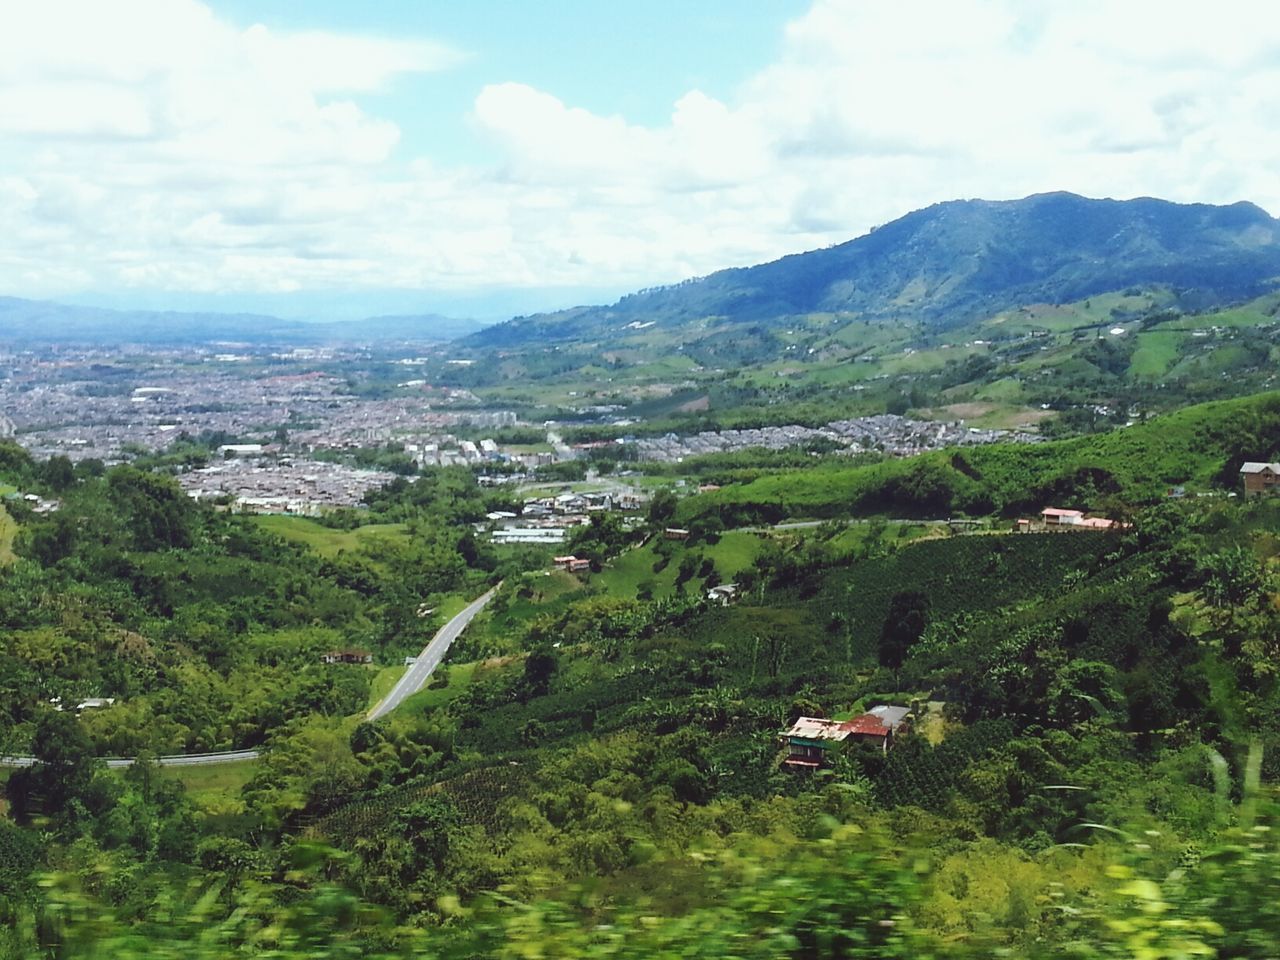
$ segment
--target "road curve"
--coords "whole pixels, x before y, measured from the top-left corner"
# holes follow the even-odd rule
[[[442,627],[388,695],[368,713],[368,719],[376,720],[393,710],[406,698],[421,689],[431,674],[441,661],[451,645],[475,617],[493,597],[499,587],[495,586],[464,609]],[[199,766],[254,760],[261,754],[256,749],[162,756],[155,759],[157,765],[170,767]],[[34,756],[0,756],[0,767],[28,767],[37,763]],[[135,758],[106,758],[105,762],[108,768],[125,768],[135,764]]]
[[[447,653],[451,645],[496,593],[499,586],[495,586],[470,604],[440,629],[385,698],[369,711],[367,719],[371,721],[379,719],[397,707],[405,699],[420,690]]]

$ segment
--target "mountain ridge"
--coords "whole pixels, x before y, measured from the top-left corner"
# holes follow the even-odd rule
[[[67,305],[56,301],[0,296],[0,342],[37,343],[59,341],[172,343],[226,340],[256,343],[278,341],[317,343],[334,342],[364,342],[394,340],[446,341],[473,333],[485,326],[482,321],[431,314],[384,315],[345,321],[310,321],[286,319],[266,314],[182,311],[124,310],[92,306]]]
[[[587,306],[515,319],[472,335],[463,342],[477,347],[516,345],[534,340],[591,338],[617,322],[644,321],[672,327],[715,316],[746,324],[811,313],[838,313],[878,322],[912,319],[943,330],[1008,309],[1038,302],[1065,302],[1136,285],[1161,284],[1187,291],[1207,301],[1246,299],[1271,289],[1280,275],[1280,222],[1247,200],[1228,205],[1183,204],[1147,197],[1126,200],[1094,199],[1059,191],[1008,201],[952,200],[917,210],[844,243],[631,294],[608,306]]]

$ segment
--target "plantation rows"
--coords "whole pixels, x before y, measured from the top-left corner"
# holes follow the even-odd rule
[[[473,769],[446,780],[429,783],[407,784],[369,799],[350,804],[321,819],[308,830],[308,835],[325,838],[340,845],[348,844],[356,838],[372,836],[384,830],[396,811],[432,796],[448,796],[468,823],[479,825],[490,831],[497,829],[497,810],[505,799],[518,793],[529,780],[530,769],[516,761],[504,761],[498,764]]]
[[[1111,535],[1091,533],[959,537],[945,540],[922,541],[885,558],[857,565],[831,587],[827,599],[832,609],[844,613],[850,633],[850,656],[856,661],[870,657],[893,595],[909,586],[929,597],[931,620],[946,620],[961,611],[979,614],[1042,595],[1047,587],[1059,584],[1070,570],[1091,570],[1115,545]]]
[[[890,752],[884,770],[876,780],[875,789],[878,800],[887,806],[913,805],[937,812],[944,807],[958,779],[970,764],[1010,741],[1014,735],[1014,724],[1004,719],[979,721],[969,728],[952,736],[938,746],[931,746],[917,738]]]
[[[40,853],[40,843],[34,835],[21,831],[9,823],[0,824],[0,897],[14,894],[39,861]]]

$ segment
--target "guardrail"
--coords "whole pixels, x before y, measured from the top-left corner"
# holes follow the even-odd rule
[[[260,754],[256,749],[162,756],[154,758],[158,766],[197,766],[253,760],[258,758]],[[2,756],[0,760],[0,767],[26,767],[34,765],[38,759],[31,756]],[[136,758],[104,758],[108,768],[126,768],[136,763]]]

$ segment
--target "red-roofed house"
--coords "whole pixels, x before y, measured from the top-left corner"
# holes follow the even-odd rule
[[[875,707],[863,715],[843,721],[806,717],[800,717],[783,735],[787,742],[788,754],[782,764],[794,768],[817,768],[827,765],[828,751],[846,742],[870,742],[887,752],[896,736],[910,729],[910,710],[906,707],[880,705]]]

